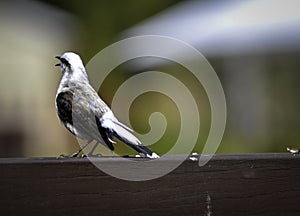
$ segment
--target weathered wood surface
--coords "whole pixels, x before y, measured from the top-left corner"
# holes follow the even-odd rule
[[[246,155],[215,155],[210,162],[203,167],[199,167],[197,162],[187,160],[177,169],[165,176],[154,180],[139,182],[121,180],[110,176],[97,169],[86,159],[27,158],[17,159],[0,159],[0,191],[1,215],[300,215],[300,155],[282,154],[248,154]],[[104,163],[118,163],[118,158],[103,158]]]

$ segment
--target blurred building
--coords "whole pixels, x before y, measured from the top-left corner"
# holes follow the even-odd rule
[[[59,9],[34,1],[0,1],[0,45],[1,49],[0,56],[0,120],[0,155],[3,157],[13,156],[18,157],[26,155],[30,156],[51,155],[55,152],[66,150],[69,141],[56,116],[54,103],[56,90],[59,81],[60,73],[59,68],[54,68],[55,60],[54,56],[60,54],[66,50],[70,49],[72,42],[72,33],[74,29],[75,18],[71,15]]]
[[[66,0],[34,1],[0,1],[0,101],[0,156],[55,156],[61,153],[75,150],[77,141],[60,123],[56,116],[54,103],[56,90],[61,76],[59,69],[54,67],[56,61],[53,57],[69,50],[80,53],[85,63],[101,50],[116,41],[131,36],[151,34],[169,36],[183,41],[198,49],[209,61],[217,73],[224,88],[228,109],[228,118],[225,136],[219,149],[220,153],[284,151],[286,146],[299,147],[300,114],[299,116],[300,102],[298,96],[300,78],[299,74],[300,66],[300,28],[299,2],[295,0],[282,1],[278,0],[242,1],[210,1],[154,0],[150,2],[126,0],[118,2],[102,1],[91,1],[87,3],[77,0],[71,2]],[[148,69],[159,69],[179,74],[185,80],[189,80],[187,72],[178,67],[155,59],[148,61],[133,61],[108,79],[108,82],[101,87],[101,96],[111,104],[113,94],[125,78]],[[203,102],[206,94],[199,89],[198,101],[204,121],[204,134],[199,138],[196,151],[200,152],[209,130],[209,106]],[[152,94],[149,107],[156,105],[153,109],[163,108],[171,120],[178,120],[176,108],[170,108],[172,102]],[[147,131],[147,121],[140,120],[145,117],[137,110],[150,110],[133,108],[137,121],[134,125],[141,132]],[[172,136],[172,131],[177,133],[179,129],[174,127],[167,135],[172,138],[160,140],[165,146],[177,136]],[[136,102],[136,107],[142,107],[146,100],[141,99]],[[165,147],[157,145],[155,150],[159,149]],[[194,83],[190,80],[188,85],[194,86]]]
[[[223,144],[220,148],[221,152],[274,151],[285,151],[285,147],[289,145],[298,145],[299,117],[297,111],[291,112],[287,110],[295,110],[299,105],[297,94],[293,83],[299,79],[298,71],[299,67],[298,59],[300,48],[300,16],[298,9],[300,5],[298,1],[274,1],[270,0],[252,1],[195,1],[183,1],[131,27],[122,34],[123,38],[139,35],[160,35],[172,37],[188,43],[197,48],[212,64],[219,76],[223,85],[227,101],[228,111],[227,128]],[[287,94],[290,100],[283,99]],[[150,65],[160,64],[152,61]],[[288,82],[292,85],[287,88]],[[179,52],[178,55],[185,55]],[[279,77],[284,77],[282,81]]]

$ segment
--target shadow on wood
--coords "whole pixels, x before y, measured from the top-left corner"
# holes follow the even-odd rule
[[[19,159],[0,159],[0,165],[1,211],[3,215],[129,215],[295,215],[300,214],[299,202],[300,198],[300,155],[282,154],[251,154],[247,155],[215,155],[209,163],[200,168],[196,161],[187,160],[175,170],[167,175],[154,180],[139,182],[121,180],[110,176],[99,170],[90,163],[88,159],[23,158]],[[118,158],[105,158],[106,163],[115,163]]]

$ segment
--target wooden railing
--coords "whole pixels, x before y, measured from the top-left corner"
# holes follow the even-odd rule
[[[197,161],[187,160],[179,167],[167,175],[153,180],[145,181],[127,181],[112,177],[99,170],[87,158],[75,159],[38,158],[0,159],[1,215],[119,215],[239,215],[300,215],[300,155],[287,154],[256,154],[234,155],[215,155],[205,166],[199,167]],[[106,163],[117,163],[119,158],[98,158]]]

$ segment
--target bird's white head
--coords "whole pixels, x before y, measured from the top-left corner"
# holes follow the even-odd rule
[[[56,58],[60,60],[60,63],[56,65],[61,67],[61,70],[64,75],[67,74],[75,77],[78,76],[82,76],[82,74],[85,78],[87,76],[83,63],[79,55],[76,54],[72,52],[67,52],[60,56],[56,56]]]

